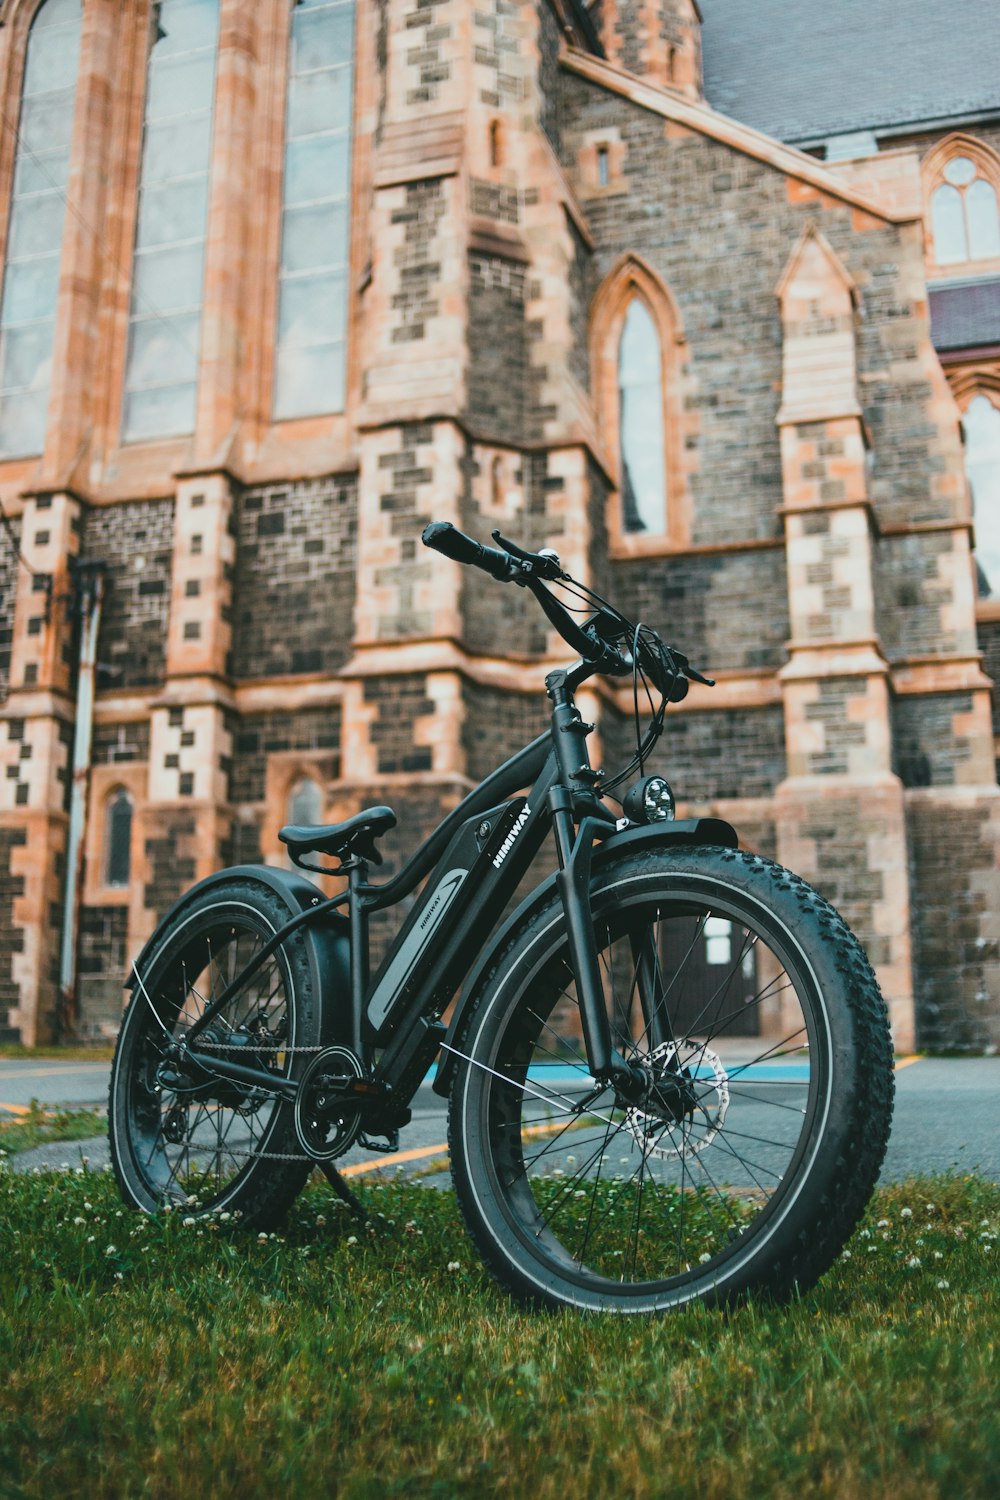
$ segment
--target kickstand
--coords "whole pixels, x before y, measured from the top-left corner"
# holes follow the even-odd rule
[[[372,1219],[362,1203],[353,1193],[338,1170],[334,1166],[332,1161],[321,1161],[317,1163],[338,1197],[350,1210],[355,1217],[367,1224],[373,1223]]]

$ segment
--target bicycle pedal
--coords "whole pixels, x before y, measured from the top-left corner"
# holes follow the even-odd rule
[[[363,1148],[371,1151],[375,1151],[385,1154],[391,1154],[397,1152],[399,1148],[399,1132],[397,1128],[382,1137],[372,1136],[362,1131],[358,1137],[358,1144]]]

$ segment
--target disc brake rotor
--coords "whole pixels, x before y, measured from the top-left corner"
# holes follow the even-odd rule
[[[673,1074],[688,1078],[693,1096],[692,1104],[680,1120],[665,1119],[662,1114],[648,1112],[639,1106],[631,1106],[626,1113],[626,1125],[644,1155],[679,1159],[695,1156],[711,1144],[722,1125],[729,1105],[729,1078],[718,1054],[693,1040],[663,1042],[648,1058],[654,1082]]]

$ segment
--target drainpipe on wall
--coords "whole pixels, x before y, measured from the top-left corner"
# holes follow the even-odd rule
[[[77,946],[92,738],[97,643],[104,590],[104,562],[77,558],[72,565],[74,606],[80,620],[79,653],[71,788],[66,858],[66,878],[59,979],[60,985],[58,1031],[63,1035],[76,1019]]]

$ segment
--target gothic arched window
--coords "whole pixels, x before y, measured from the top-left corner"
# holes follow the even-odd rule
[[[697,459],[693,438],[697,428],[687,347],[676,303],[660,277],[638,257],[628,255],[611,274],[595,296],[591,320],[591,350],[594,398],[606,466],[616,485],[608,507],[608,532],[612,550],[624,555],[671,550],[690,542],[689,474]]]
[[[984,394],[978,394],[970,402],[963,419],[966,448],[966,470],[972,492],[975,518],[977,591],[980,597],[1000,597],[1000,408]]]
[[[623,527],[627,531],[661,534],[666,530],[667,486],[664,431],[664,398],[661,345],[654,322],[644,302],[636,295],[629,304],[621,333],[618,362],[619,418],[619,456]]]
[[[986,145],[968,137],[953,137],[942,143],[926,159],[924,170],[929,199],[931,241],[934,263],[941,268],[975,262],[1000,260],[1000,158]]]
[[[106,804],[104,850],[104,866],[105,884],[112,887],[124,887],[129,884],[131,868],[131,837],[133,813],[133,801],[126,788],[120,787],[109,796]]]
[[[131,441],[187,434],[194,430],[195,417],[219,14],[219,0],[160,0],[153,8],[154,29],[148,64],[139,197],[125,383],[123,439]]]
[[[345,405],[352,126],[354,0],[300,0],[291,13],[278,309],[273,398],[273,417],[283,419],[342,411]]]
[[[37,10],[28,35],[0,307],[0,457],[39,454],[44,447],[76,85],[80,48],[81,0],[48,0]]]

